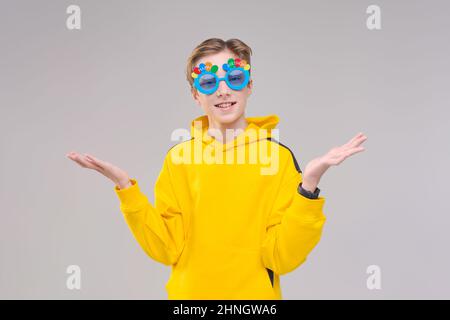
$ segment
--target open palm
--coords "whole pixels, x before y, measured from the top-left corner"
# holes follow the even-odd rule
[[[112,181],[122,189],[127,187],[131,185],[130,180],[128,175],[125,171],[114,165],[108,162],[99,159],[91,155],[87,154],[82,155],[75,152],[71,152],[66,154],[67,158],[71,159],[84,168],[92,169],[100,173],[108,178]]]

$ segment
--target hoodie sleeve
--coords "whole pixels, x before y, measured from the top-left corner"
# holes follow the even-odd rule
[[[280,275],[285,274],[294,270],[306,260],[307,256],[319,241],[326,218],[322,210],[325,200],[324,198],[319,196],[317,199],[309,199],[302,195],[298,191],[298,187],[302,180],[301,172],[297,172],[294,176],[286,180],[280,188],[271,213],[266,224],[266,232],[263,240],[262,249],[262,259],[265,267]]]
[[[144,251],[153,259],[166,265],[171,265],[177,262],[184,245],[184,232],[182,214],[173,190],[171,174],[168,162],[168,157],[166,157],[161,171],[156,181],[154,190],[155,194],[155,207],[151,204],[146,196],[141,192],[138,184],[135,179],[131,179],[132,186],[125,189],[121,189],[115,185],[115,191],[120,201],[120,208],[129,227],[132,233]]]

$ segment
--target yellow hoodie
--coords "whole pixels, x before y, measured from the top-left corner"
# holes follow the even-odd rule
[[[282,299],[279,276],[292,271],[302,264],[319,241],[326,218],[322,210],[325,201],[323,197],[309,199],[297,192],[303,174],[291,150],[276,140],[273,134],[280,119],[275,115],[246,118],[247,128],[224,145],[208,134],[208,117],[204,115],[193,120],[191,126],[191,139],[177,144],[167,152],[161,171],[155,184],[155,205],[151,204],[140,190],[136,179],[130,179],[132,186],[122,190],[116,185],[114,189],[120,201],[120,208],[131,231],[143,250],[154,260],[172,267],[172,273],[166,285],[169,299]],[[259,156],[256,162],[249,159],[256,149],[270,157]],[[235,161],[227,162],[227,154],[235,156]]]

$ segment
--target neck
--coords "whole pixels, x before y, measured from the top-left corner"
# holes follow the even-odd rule
[[[210,116],[208,116],[209,126],[208,130],[208,134],[214,137],[214,138],[222,143],[226,143],[226,130],[229,129],[237,130],[241,129],[244,130],[247,128],[248,124],[245,118],[245,114],[241,114],[243,115],[237,119],[233,122],[229,123],[222,123],[214,121]],[[239,132],[235,132],[236,133],[233,135],[233,139],[238,133],[239,135]],[[213,132],[216,131],[220,131],[220,136],[217,132]],[[213,131],[209,130],[214,129]]]

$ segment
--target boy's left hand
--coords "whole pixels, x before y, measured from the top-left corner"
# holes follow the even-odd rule
[[[338,165],[344,160],[348,157],[354,154],[365,150],[365,147],[360,146],[367,138],[363,133],[359,133],[348,142],[342,146],[334,147],[323,156],[314,159],[308,163],[302,175],[302,187],[306,190],[313,192],[316,188],[322,176],[330,166],[334,165]]]

